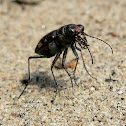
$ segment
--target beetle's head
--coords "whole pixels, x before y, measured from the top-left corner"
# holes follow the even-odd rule
[[[80,27],[79,28],[78,27],[79,31],[77,35],[80,39],[82,41],[81,44],[82,46],[83,44],[84,48],[88,48],[89,44],[88,46],[86,36],[94,38],[99,40],[103,42],[109,46],[113,54],[113,50],[111,46],[105,41],[96,37],[94,37],[85,33],[84,30],[84,26],[80,24],[76,26]]]
[[[80,24],[76,26],[78,26],[78,33],[80,33],[84,32],[84,26]]]
[[[75,26],[77,27],[74,29],[76,29],[76,33],[75,37],[77,42],[78,42],[79,46],[80,44],[82,48],[87,48],[88,45],[89,47],[85,34],[83,34],[84,32],[84,26],[80,24],[79,24]]]
[[[80,34],[84,31],[84,26],[79,24],[80,25],[70,24],[72,25],[68,25],[66,29],[66,34],[73,37],[74,36]]]

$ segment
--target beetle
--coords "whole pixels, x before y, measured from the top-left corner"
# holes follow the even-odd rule
[[[28,82],[30,81],[30,59],[37,58],[49,58],[55,56],[54,60],[53,61],[51,66],[51,70],[56,86],[58,85],[55,77],[53,71],[53,67],[58,59],[62,53],[63,51],[62,64],[62,65],[65,70],[69,76],[73,87],[73,83],[72,79],[74,79],[76,85],[77,85],[75,77],[75,73],[77,66],[79,57],[77,51],[77,50],[81,52],[81,56],[83,61],[83,64],[88,74],[93,78],[88,72],[86,68],[82,54],[82,49],[88,49],[89,52],[91,56],[92,62],[93,65],[93,58],[89,49],[89,46],[87,41],[86,36],[94,38],[99,40],[103,42],[109,46],[113,54],[113,50],[111,46],[105,41],[96,37],[94,37],[85,33],[84,30],[84,26],[80,24],[76,25],[77,24],[69,24],[64,26],[63,26],[58,29],[51,32],[44,36],[38,43],[35,49],[35,53],[36,53],[39,55],[31,56],[28,58],[28,71],[29,77]],[[71,48],[76,58],[76,63],[75,67],[73,71],[73,78],[71,75],[64,66],[68,50],[68,48]],[[24,91],[28,85],[29,84],[27,83],[24,89],[18,98],[20,98]]]

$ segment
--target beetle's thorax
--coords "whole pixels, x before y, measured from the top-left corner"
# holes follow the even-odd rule
[[[60,43],[62,48],[66,48],[69,47],[74,44],[75,40],[75,36],[72,36],[68,35],[67,31],[66,33],[66,27],[61,27],[61,28],[57,30],[57,39],[58,43]]]

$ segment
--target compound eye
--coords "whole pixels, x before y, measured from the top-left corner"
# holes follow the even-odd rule
[[[75,29],[71,28],[68,29],[68,34],[72,36],[73,35],[75,34]]]
[[[83,32],[84,30],[84,26],[80,24],[78,26],[80,27]]]

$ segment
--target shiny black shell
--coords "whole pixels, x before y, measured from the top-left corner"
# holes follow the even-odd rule
[[[37,54],[46,56],[47,58],[51,57],[60,52],[62,53],[62,51],[66,48],[71,47],[75,42],[75,35],[71,34],[70,31],[72,30],[78,34],[81,34],[79,33],[83,32],[84,28],[83,25],[69,24],[64,26],[63,26],[60,28],[49,33],[42,38],[39,42],[35,49],[35,53],[37,53]]]
[[[56,39],[56,31],[57,30],[53,31],[44,36],[39,42],[35,49],[35,53],[40,54],[38,55],[43,55],[48,57],[52,57],[53,56],[58,52],[60,51],[56,45],[55,43]],[[54,49],[54,53],[53,51]]]

